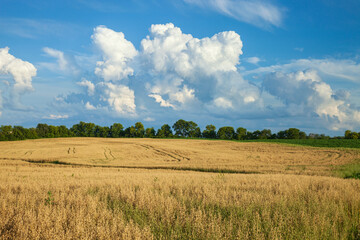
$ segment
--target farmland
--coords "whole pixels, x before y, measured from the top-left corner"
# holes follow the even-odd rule
[[[359,149],[318,148],[271,143],[170,139],[141,139],[59,138],[4,142],[0,143],[0,239],[26,238],[41,239],[57,238],[62,239],[253,239],[358,239],[360,235],[360,181],[355,179],[341,179],[338,171],[349,166],[357,166],[360,153]]]

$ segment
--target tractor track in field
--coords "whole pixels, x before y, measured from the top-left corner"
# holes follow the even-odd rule
[[[171,160],[166,160],[169,161],[177,161],[179,162],[183,160],[190,160],[190,158],[186,157],[174,152],[170,152],[162,149],[156,148],[150,145],[142,144],[137,144],[140,146],[153,151],[157,154],[163,156],[167,156],[171,158]]]
[[[107,161],[108,160],[114,160],[116,159],[114,155],[112,153],[111,149],[107,147],[105,147],[104,150],[104,155]]]

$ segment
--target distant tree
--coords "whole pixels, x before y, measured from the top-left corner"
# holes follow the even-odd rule
[[[257,130],[253,132],[252,132],[250,136],[250,139],[260,139],[261,131]]]
[[[345,133],[345,139],[357,139],[359,138],[359,134],[357,132],[353,132],[349,130],[346,130]]]
[[[49,131],[47,135],[48,138],[54,138],[59,137],[59,133],[58,128],[57,126],[49,125],[48,127]]]
[[[236,133],[236,137],[238,140],[242,140],[246,139],[247,129],[242,127],[238,127],[240,128],[237,128]]]
[[[173,134],[171,128],[168,124],[164,124],[160,129],[158,129],[156,136],[160,138],[166,138],[173,137]]]
[[[12,133],[14,140],[22,140],[26,139],[26,129],[21,126],[14,126],[12,130]]]
[[[306,139],[307,137],[306,133],[302,131],[300,131],[299,134],[299,139]]]
[[[125,129],[125,137],[132,138],[136,137],[136,130],[134,126],[132,126]]]
[[[96,137],[101,137],[105,138],[110,136],[110,128],[106,126],[107,127],[104,127],[96,125],[94,128],[94,134],[92,134]]]
[[[66,126],[62,125],[58,127],[58,132],[60,137],[69,137],[71,136],[71,132],[70,131]]]
[[[205,138],[211,139],[215,139],[217,137],[216,134],[216,127],[213,125],[207,125],[205,130],[203,131],[202,136]]]
[[[174,129],[175,133],[176,136],[181,137],[186,137],[188,133],[188,122],[182,119],[181,119],[174,123],[175,124],[171,127]]]
[[[287,139],[299,139],[300,137],[300,130],[296,128],[289,128],[287,131]]]
[[[151,138],[155,137],[156,133],[154,128],[152,127],[150,128],[146,128],[145,133],[145,137],[150,138]]]
[[[95,135],[95,124],[93,123],[86,123],[81,121],[79,124],[75,124],[71,129],[75,136],[80,137],[94,137]]]
[[[217,135],[217,137],[220,139],[233,139],[235,137],[235,133],[234,128],[229,126],[224,126],[226,127],[222,127],[218,130]]]
[[[27,134],[26,139],[34,139],[38,138],[36,130],[36,128],[29,128]]]
[[[174,123],[173,128],[175,132],[175,135],[179,137],[194,137],[198,135],[198,131],[201,129],[197,130],[198,125],[195,122],[191,121],[186,121],[182,119],[181,119]]]
[[[41,138],[45,138],[48,137],[49,133],[49,126],[46,124],[39,123],[36,128],[37,135]]]
[[[136,134],[135,132],[135,137],[143,138],[145,133],[145,130],[143,124],[141,122],[137,122],[136,124],[135,122],[135,128]]]
[[[305,133],[300,131],[299,129],[295,128],[289,128],[288,130],[280,131],[278,132],[277,137],[279,139],[304,139],[306,138],[306,134]],[[313,135],[309,138],[314,137],[316,137]]]
[[[110,137],[114,138],[118,138],[123,136],[124,134],[123,128],[124,129],[122,124],[118,123],[114,123],[110,128]]]
[[[189,132],[189,137],[194,138],[201,138],[202,136],[202,135],[201,131],[199,127],[196,127],[195,129]]]
[[[344,136],[345,134],[345,139],[351,139],[351,137],[352,131],[350,130],[346,130]]]
[[[271,130],[269,129],[266,129],[262,130],[258,136],[258,139],[270,139],[272,135]]]
[[[197,138],[201,137],[201,131],[200,129],[196,123],[192,121],[188,121],[188,130],[186,136],[186,137]]]

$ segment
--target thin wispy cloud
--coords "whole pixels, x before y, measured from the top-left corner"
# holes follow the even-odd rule
[[[23,38],[34,39],[45,36],[55,36],[59,37],[64,36],[69,37],[67,36],[75,34],[80,31],[80,27],[74,24],[70,23],[65,23],[46,19],[38,20],[23,18],[0,18],[0,32],[3,33],[18,36]]]
[[[43,119],[48,119],[52,120],[65,119],[69,118],[69,116],[67,115],[59,115],[51,114],[48,116],[44,116]]]
[[[273,65],[265,67],[260,67],[254,70],[246,71],[242,73],[244,76],[254,74],[261,74],[281,71],[284,72],[289,72],[302,70],[307,69],[314,69],[321,73],[326,75],[331,76],[340,80],[344,80],[360,84],[359,75],[360,77],[360,63],[353,60],[345,59],[297,59],[285,64]]]
[[[282,24],[284,16],[284,9],[273,4],[267,1],[260,1],[256,0],[252,1],[240,0],[241,1],[231,0],[183,0],[189,4],[196,5],[205,9],[210,9],[233,18],[239,21],[245,22],[256,26],[262,28],[280,27]]]

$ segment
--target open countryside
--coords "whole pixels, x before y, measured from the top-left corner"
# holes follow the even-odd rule
[[[74,138],[55,138],[5,142],[0,143],[0,239],[26,238],[37,239],[48,239],[55,236],[62,239],[249,239],[358,239],[360,235],[360,181],[355,179],[342,179],[342,170],[348,166],[357,166],[360,153],[359,149],[339,148],[319,148],[273,143],[186,139]]]

